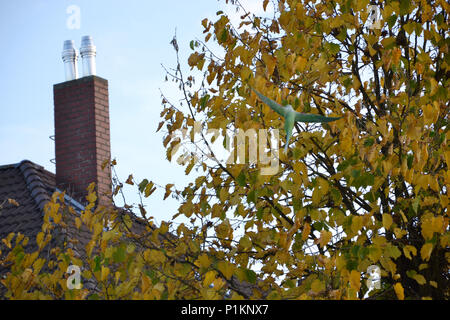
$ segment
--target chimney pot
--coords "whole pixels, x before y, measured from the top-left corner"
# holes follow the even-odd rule
[[[78,78],[78,71],[77,67],[78,53],[74,46],[74,41],[72,40],[66,40],[63,45],[62,58],[63,61],[65,66],[65,80],[68,81],[73,80]]]
[[[93,40],[91,36],[84,36],[83,35],[81,44],[80,53],[82,58],[83,70],[83,75],[84,77],[92,75],[96,75],[96,64],[95,60],[96,54],[96,47],[93,42]]]

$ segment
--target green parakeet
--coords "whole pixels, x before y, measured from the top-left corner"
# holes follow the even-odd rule
[[[290,138],[292,135],[292,130],[296,121],[314,123],[325,123],[334,121],[339,119],[342,117],[328,117],[320,115],[315,114],[311,114],[301,113],[294,110],[291,105],[283,106],[268,98],[254,89],[251,88],[263,102],[269,106],[273,110],[285,118],[285,127],[286,135],[285,153],[286,153]]]

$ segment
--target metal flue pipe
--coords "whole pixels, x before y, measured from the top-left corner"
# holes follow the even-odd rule
[[[78,69],[77,67],[78,53],[74,46],[74,41],[72,40],[66,40],[63,45],[62,58],[65,68],[65,77],[66,81],[68,81],[73,80],[78,78]]]
[[[83,35],[81,44],[80,53],[82,58],[83,72],[83,77],[92,75],[96,75],[96,63],[95,59],[96,55],[96,47],[93,43],[93,40],[91,36],[84,36]]]

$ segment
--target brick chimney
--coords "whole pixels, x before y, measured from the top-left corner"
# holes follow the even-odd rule
[[[102,170],[102,162],[109,161],[111,156],[110,145],[109,105],[108,92],[108,81],[95,75],[87,75],[83,77],[54,85],[54,105],[56,172],[56,184],[59,189],[64,190],[78,201],[85,202],[87,193],[86,189],[91,182],[96,182],[98,200],[97,204],[107,206],[111,205],[111,172],[109,164]]]

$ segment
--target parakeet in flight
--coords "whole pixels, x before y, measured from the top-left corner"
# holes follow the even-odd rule
[[[301,113],[294,110],[291,105],[283,106],[268,98],[263,95],[257,91],[255,89],[251,88],[263,102],[269,106],[273,110],[285,118],[285,127],[286,135],[285,153],[286,153],[290,138],[292,135],[292,130],[296,121],[314,123],[322,123],[331,122],[339,119],[342,117],[326,117],[321,115]]]

